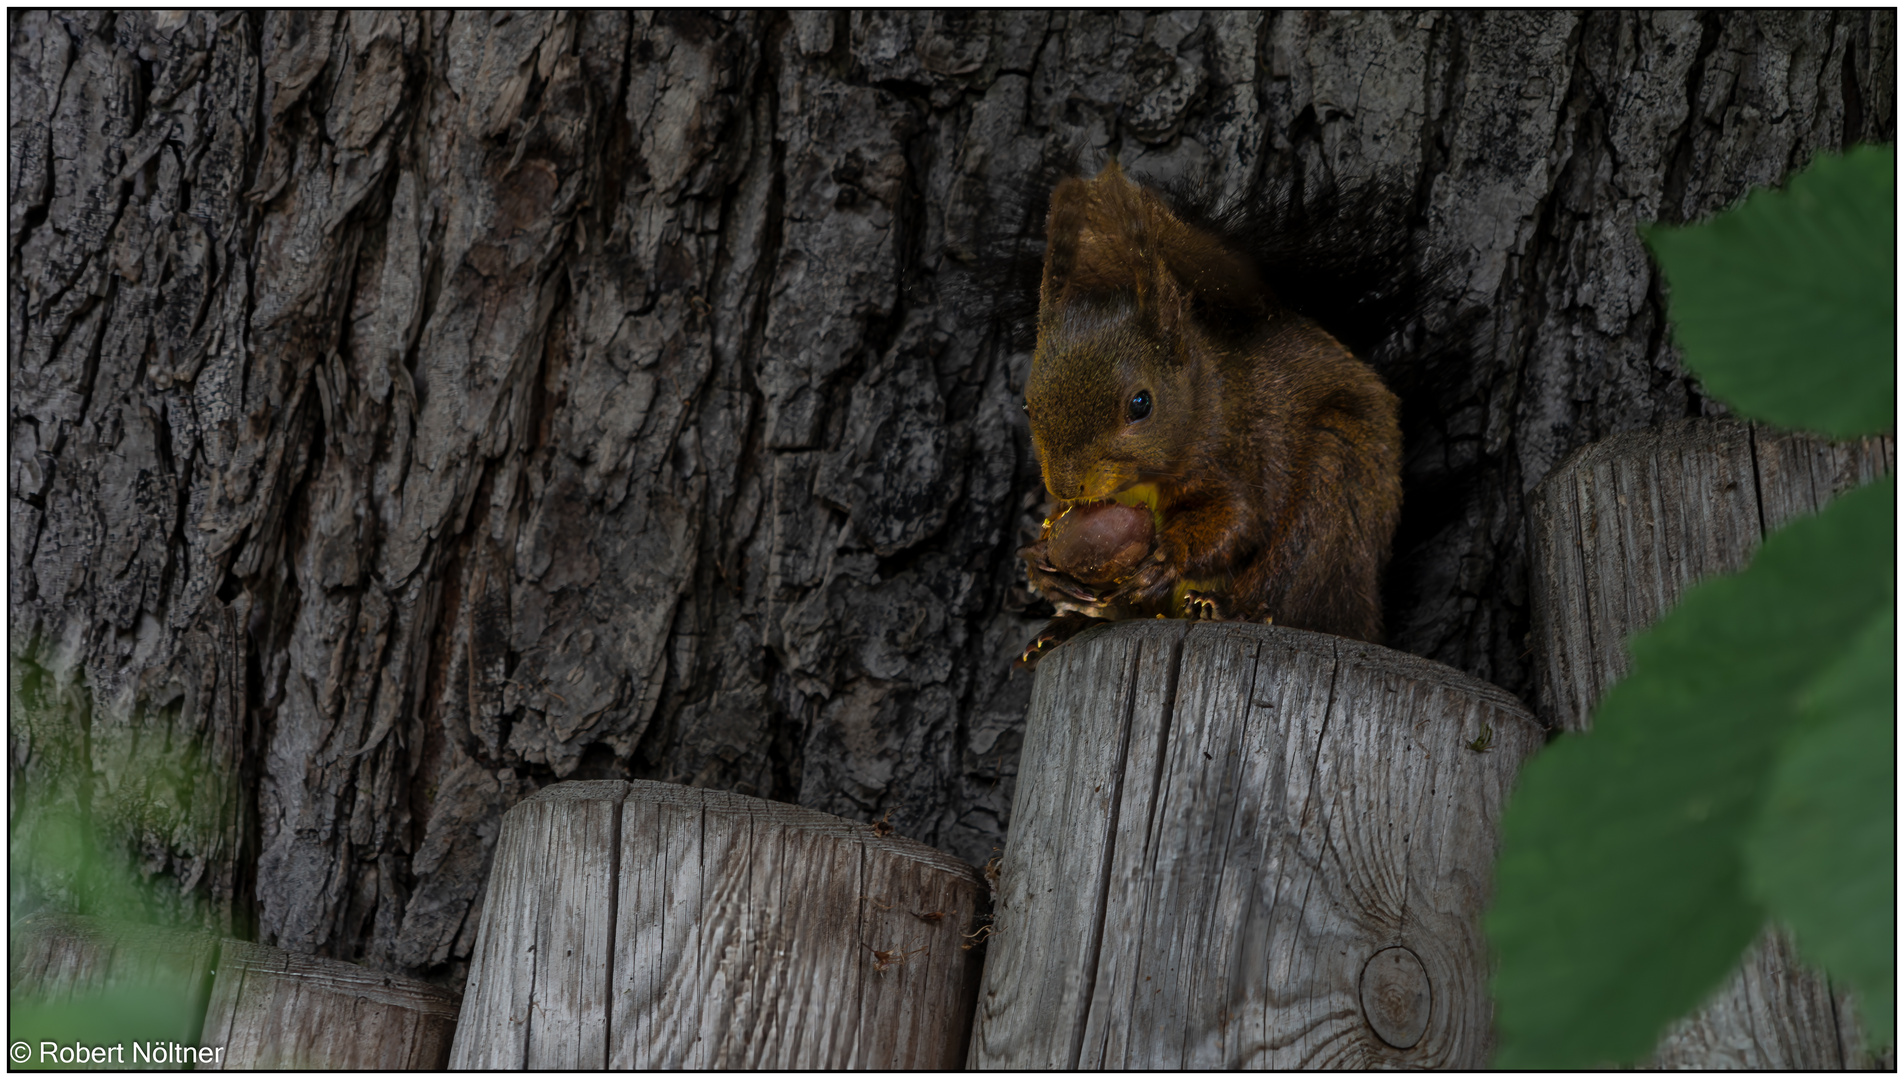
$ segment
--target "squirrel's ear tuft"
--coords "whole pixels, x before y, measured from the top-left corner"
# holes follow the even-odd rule
[[[1077,271],[1080,250],[1090,214],[1092,199],[1091,184],[1079,178],[1068,177],[1057,184],[1052,193],[1048,215],[1045,260],[1040,289],[1041,313],[1053,313],[1064,301]]]
[[[1047,228],[1046,258],[1040,296],[1045,311],[1050,314],[1078,296],[1130,296],[1142,312],[1157,313],[1163,297],[1177,298],[1177,289],[1164,258],[1163,246],[1175,222],[1166,206],[1149,192],[1128,180],[1114,161],[1092,179],[1069,178],[1059,183],[1052,193]]]
[[[1183,321],[1191,299],[1158,252],[1148,246],[1140,250],[1134,262],[1137,307],[1141,317],[1149,320],[1163,339],[1170,345],[1169,352],[1174,360],[1180,351]]]
[[[1166,205],[1149,192],[1128,180],[1114,161],[1092,182],[1098,187],[1105,207],[1106,228],[1097,231],[1091,248],[1094,276],[1106,291],[1130,291],[1140,316],[1148,320],[1168,341],[1177,339],[1185,297],[1164,256],[1175,231],[1180,227]]]
[[[1048,222],[1046,263],[1041,294],[1041,320],[1055,317],[1065,304],[1082,296],[1130,298],[1142,318],[1165,338],[1177,342],[1192,311],[1209,323],[1204,329],[1222,332],[1234,319],[1260,319],[1271,299],[1249,261],[1228,249],[1220,236],[1186,224],[1160,194],[1130,181],[1113,161],[1091,180],[1067,179],[1053,191]]]

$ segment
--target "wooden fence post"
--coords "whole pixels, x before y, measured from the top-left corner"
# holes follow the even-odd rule
[[[1481,1067],[1490,1045],[1491,1006],[1478,915],[1488,899],[1499,814],[1520,762],[1544,741],[1540,727],[1510,694],[1436,663],[1358,642],[1278,627],[1137,620],[1088,631],[1043,659],[1036,678],[970,1060],[973,1068]]]
[[[1530,580],[1539,710],[1548,722],[1566,730],[1586,730],[1599,699],[1628,669],[1627,641],[1670,609],[1691,584],[1745,567],[1766,533],[1799,516],[1814,512],[1841,491],[1892,471],[1894,447],[1888,437],[1838,444],[1734,421],[1689,419],[1651,431],[1623,434],[1575,451],[1536,487],[1529,505]],[[1784,936],[1767,931],[1726,986],[1699,1012],[1672,1028],[1656,1049],[1652,1065],[1669,1068],[1821,1069],[1869,1066],[1842,1000],[1834,998],[1824,978],[1800,967]]]
[[[441,1069],[446,1063],[458,1012],[456,994],[441,987],[355,965],[189,931],[110,923],[88,917],[36,915],[10,928],[9,996],[51,1003],[99,998],[113,990],[135,990],[180,1002],[179,1017],[193,1028],[173,1037],[188,1050],[165,1047],[160,1064],[144,1063],[127,1047],[115,1064],[129,1067],[223,1069]],[[125,1039],[102,1018],[100,1036],[106,1044]]]
[[[733,1069],[956,1068],[962,1063],[977,980],[975,953],[962,948],[975,928],[986,888],[977,870],[927,846],[813,810],[723,792],[650,782],[588,781],[553,785],[508,811],[495,855],[451,1068],[702,1068]]]
[[[373,1069],[434,1070],[445,1067],[458,1018],[458,998],[452,991],[417,980],[327,958],[302,955],[244,942],[222,941],[200,1044],[225,1047],[219,1063],[197,1067],[230,1070],[307,1069],[346,1070]]]
[[[219,940],[204,933],[134,924],[115,924],[98,919],[41,911],[9,925],[9,998],[28,1003],[54,1004],[105,999],[117,992],[164,994],[166,1003],[178,1003],[178,1016],[193,1028],[177,1032],[181,1041],[194,1038],[203,1016],[218,958]],[[19,1030],[14,1037],[37,1043],[36,1033]]]

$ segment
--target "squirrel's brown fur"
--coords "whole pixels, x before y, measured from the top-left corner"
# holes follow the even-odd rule
[[[1398,402],[1372,370],[1317,324],[1281,304],[1248,256],[1211,231],[1184,222],[1157,192],[1131,183],[1113,163],[1093,179],[1067,178],[1052,193],[1034,362],[1026,390],[1027,413],[1054,516],[1077,504],[1150,490],[1159,525],[1154,556],[1114,588],[1080,583],[1049,564],[1044,539],[1023,551],[1032,581],[1061,613],[1026,653],[1027,664],[1096,617],[1211,617],[1276,623],[1379,642],[1382,635],[1380,578],[1401,504]],[[1147,391],[1149,414],[1133,420],[1132,400]]]

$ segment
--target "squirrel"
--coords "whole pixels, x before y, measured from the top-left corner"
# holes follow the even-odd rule
[[[1380,642],[1383,633],[1380,583],[1402,505],[1399,403],[1374,370],[1287,298],[1318,281],[1271,287],[1274,215],[1247,209],[1210,216],[1189,197],[1135,184],[1112,162],[1093,179],[1065,178],[1051,191],[1036,320],[1036,343],[1023,403],[1050,505],[1039,539],[1020,551],[1029,581],[1059,612],[1017,661],[1026,666],[1097,620],[1160,617],[1266,622]]]

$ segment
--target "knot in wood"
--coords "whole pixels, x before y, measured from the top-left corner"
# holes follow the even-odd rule
[[[1431,988],[1424,966],[1411,950],[1399,945],[1377,951],[1364,966],[1360,982],[1360,999],[1365,1017],[1370,1026],[1385,1043],[1398,1049],[1409,1049],[1419,1042],[1428,1024],[1432,1000]]]

